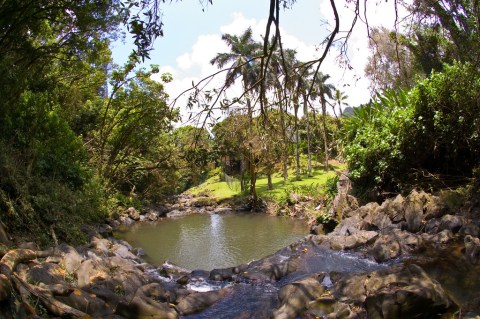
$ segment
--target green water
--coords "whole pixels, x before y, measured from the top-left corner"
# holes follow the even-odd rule
[[[229,267],[249,262],[269,255],[286,246],[304,237],[309,232],[305,222],[282,217],[275,217],[262,214],[224,214],[220,215],[196,214],[172,220],[165,219],[154,224],[144,223],[138,223],[116,233],[116,237],[125,240],[134,246],[143,248],[146,254],[145,259],[153,264],[160,265],[167,260],[177,265],[190,269],[201,269],[208,270]]]

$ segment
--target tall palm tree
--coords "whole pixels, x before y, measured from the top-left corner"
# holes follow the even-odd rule
[[[217,65],[217,67],[222,68],[228,64],[231,64],[226,74],[225,87],[227,88],[234,84],[237,78],[241,77],[244,94],[247,108],[249,137],[253,137],[253,108],[251,100],[251,86],[258,80],[258,66],[254,59],[259,53],[261,49],[260,43],[253,40],[251,28],[248,28],[239,36],[228,34],[223,34],[222,39],[230,48],[230,52],[223,53],[219,53],[209,62],[213,65]],[[250,194],[252,195],[254,204],[257,202],[257,197],[255,185],[256,181],[256,172],[255,161],[252,150],[248,150],[248,162],[250,178]],[[242,171],[242,182],[244,178],[244,174]]]
[[[327,134],[326,123],[326,114],[327,116],[326,107],[326,99],[327,97],[331,99],[333,98],[333,92],[336,88],[331,84],[327,84],[326,82],[330,77],[329,75],[325,75],[321,73],[315,78],[314,89],[314,93],[312,96],[320,99],[322,110],[322,117],[323,133],[322,131],[324,142],[325,161],[324,163],[326,172],[328,170],[328,159],[329,161],[328,148]]]
[[[340,117],[344,115],[343,114],[342,106],[348,106],[348,102],[347,104],[346,101],[348,98],[348,96],[344,94],[346,93],[341,91],[337,89],[336,88],[334,95],[333,99],[334,99],[338,106],[340,114]]]

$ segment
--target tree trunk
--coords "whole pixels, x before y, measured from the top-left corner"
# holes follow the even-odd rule
[[[325,100],[323,96],[323,94],[321,98],[322,106],[322,114],[323,134],[324,143],[325,157],[325,161],[324,163],[325,167],[325,171],[328,171],[329,170],[328,163],[329,158],[328,153],[327,131],[326,130],[326,109]]]
[[[310,132],[309,121],[308,104],[307,106],[308,101],[306,96],[305,95],[303,96],[304,102],[304,112],[306,120],[307,140],[307,146],[308,166],[308,177],[311,177],[312,175],[312,166],[311,159],[310,140]]]
[[[295,133],[295,146],[296,166],[296,181],[301,180],[300,167],[300,157],[299,142],[300,142],[298,126],[298,109],[299,107],[298,102],[298,98],[295,98],[294,105],[294,123],[295,129],[294,127]]]
[[[267,173],[268,189],[269,190],[273,190],[272,175],[270,172],[268,173]]]

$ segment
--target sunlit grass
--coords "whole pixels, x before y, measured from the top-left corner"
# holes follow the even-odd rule
[[[256,183],[257,194],[261,197],[267,197],[278,201],[284,193],[286,188],[292,185],[300,186],[307,185],[319,186],[324,185],[327,179],[336,175],[338,172],[346,169],[346,164],[340,163],[336,161],[330,161],[330,169],[327,173],[317,162],[311,176],[309,178],[305,172],[301,175],[301,180],[297,181],[293,170],[289,171],[289,180],[284,185],[283,177],[280,172],[275,174],[272,178],[273,189],[268,191],[267,186],[268,182],[266,176],[259,176]],[[247,195],[241,193],[239,184],[233,189],[224,181],[220,181],[219,174],[211,177],[206,181],[200,185],[190,189],[185,193],[196,195],[207,194],[219,201]]]

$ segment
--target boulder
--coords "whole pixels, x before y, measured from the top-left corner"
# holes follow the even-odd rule
[[[87,285],[100,283],[110,277],[110,269],[106,266],[104,262],[100,261],[94,260],[89,259],[84,261],[80,266],[77,272],[78,284],[79,287],[87,286]]]
[[[123,302],[119,303],[116,309],[115,314],[121,316],[122,318],[151,319],[175,319],[179,318],[178,314],[173,307],[166,303],[162,303],[149,298],[147,299],[143,299],[137,296],[136,296],[129,302]]]
[[[466,223],[468,224],[464,224],[460,229],[458,233],[464,236],[469,235],[473,237],[479,237],[480,235],[480,227],[475,224],[471,223]]]
[[[67,296],[58,296],[55,298],[63,303],[80,310],[94,317],[105,317],[114,313],[113,308],[109,305],[103,300],[99,298],[94,294],[86,292],[80,289],[75,289]]]
[[[59,248],[62,253],[63,257],[63,264],[67,273],[75,273],[78,269],[83,261],[83,257],[78,253],[76,249],[71,246],[69,246],[65,244],[60,244]]]
[[[148,211],[145,215],[146,220],[150,221],[154,221],[158,220],[158,214],[153,211]]]
[[[128,217],[135,221],[138,221],[140,218],[140,212],[133,207],[129,207],[126,211]]]
[[[387,275],[386,277],[374,278],[378,281],[370,285],[366,283],[367,291],[367,295],[365,299],[365,304],[367,312],[369,318],[401,319],[402,318],[424,318],[436,316],[440,314],[445,313],[456,306],[450,299],[439,283],[432,279],[417,265],[411,264],[402,269],[399,273]]]
[[[402,221],[405,220],[405,199],[399,194],[393,199],[388,199],[383,202],[379,209],[385,213],[393,223],[397,223]]]
[[[273,312],[272,318],[277,319],[284,319],[295,318],[305,310],[310,302],[321,297],[325,290],[321,283],[325,275],[324,273],[312,276],[286,285],[280,288],[278,295],[281,306]]]
[[[371,242],[377,238],[379,234],[374,231],[368,231],[360,230],[349,236],[335,235],[331,236],[327,236],[330,243],[330,248],[336,250],[348,250],[357,248]]]
[[[227,287],[215,291],[201,292],[194,292],[187,295],[179,298],[176,308],[180,315],[187,315],[197,313],[211,306],[220,299],[224,297],[231,292],[231,287]]]
[[[419,193],[414,190],[409,194],[405,200],[405,219],[407,223],[407,228],[409,231],[414,233],[420,230],[422,226],[423,214],[424,203],[425,197],[425,193],[421,192]]]
[[[430,278],[422,268],[414,264],[394,266],[384,270],[376,271],[366,274],[339,274],[332,273],[331,277],[333,282],[332,293],[338,299],[352,303],[364,303],[367,311],[368,318],[394,318],[429,318],[446,312],[456,307],[438,282]]]
[[[409,232],[398,229],[394,229],[388,234],[379,236],[370,250],[370,253],[377,262],[383,262],[397,257],[403,254],[408,254],[417,253],[425,249],[423,237],[420,235],[413,234]]]
[[[480,261],[480,239],[476,237],[474,237],[470,235],[466,235],[464,239],[465,250],[464,254],[467,260],[474,264],[478,264]]]
[[[452,231],[454,234],[458,232],[461,228],[466,223],[464,218],[460,216],[447,214],[441,217],[440,222],[438,226],[437,231],[448,230]]]
[[[389,231],[392,227],[392,223],[389,217],[386,215],[381,207],[378,207],[374,212],[370,211],[364,218],[364,222],[362,228],[362,229],[371,230],[377,230],[381,233],[385,233]]]
[[[65,271],[58,264],[50,263],[42,263],[33,267],[28,270],[27,275],[27,281],[38,284],[39,283],[43,283],[48,285],[55,284],[61,284],[64,280]]]
[[[209,279],[216,281],[232,280],[232,276],[234,275],[234,268],[227,268],[223,269],[214,269],[210,272],[209,277]]]

